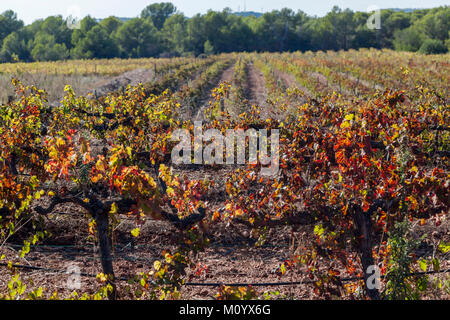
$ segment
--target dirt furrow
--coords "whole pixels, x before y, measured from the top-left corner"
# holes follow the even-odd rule
[[[135,86],[140,83],[144,83],[153,81],[155,74],[153,69],[137,69],[125,73],[112,79],[106,83],[92,91],[92,94],[97,97],[102,96],[106,96],[108,93],[116,91],[123,87],[124,89],[129,85]]]
[[[305,94],[301,96],[300,95],[299,99],[301,103],[305,103],[309,100],[307,99],[313,97],[312,93],[305,87],[300,85],[297,81],[293,75],[286,73],[276,69],[274,69],[276,77],[281,80],[285,87],[286,88],[297,88]]]
[[[375,83],[371,83],[367,81],[360,78],[356,78],[356,77],[352,75],[347,73],[341,72],[340,75],[352,81],[360,84],[367,88],[377,90],[384,90],[383,86],[380,85]]]
[[[340,86],[335,84],[331,81],[329,81],[327,77],[324,75],[320,73],[316,72],[309,72],[308,75],[313,78],[317,80],[320,84],[326,88],[326,89],[331,91],[330,93],[334,92],[339,93],[343,95],[351,96],[354,94]]]
[[[201,106],[198,110],[195,117],[195,120],[204,120],[204,116],[203,112],[205,108],[209,106],[209,102],[211,99],[211,90],[208,90],[204,97],[202,99],[200,105]],[[222,82],[227,82],[231,83],[233,75],[234,69],[234,63],[232,63],[229,67],[225,69],[220,77],[217,82],[215,86],[216,87]]]
[[[260,70],[255,67],[251,62],[247,66],[247,81],[248,87],[246,95],[248,99],[249,105],[257,105],[261,107],[261,116],[267,118],[270,116],[271,112],[267,103],[268,92],[266,87],[265,82],[264,76]]]

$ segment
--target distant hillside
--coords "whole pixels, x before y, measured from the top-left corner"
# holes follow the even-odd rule
[[[418,10],[422,10],[421,9],[413,8],[390,8],[386,10],[391,10],[399,12],[400,11],[402,11],[408,13]]]
[[[233,12],[234,15],[245,17],[253,16],[258,18],[262,16],[264,14],[260,12],[250,11],[242,11],[240,12]],[[421,9],[413,8],[386,8],[388,9],[383,9],[385,10],[402,11],[408,13],[418,10],[422,10]],[[133,18],[125,17],[116,17],[123,22],[125,22],[132,19]],[[96,19],[97,23],[104,19]]]
[[[128,21],[134,18],[123,17],[119,17],[117,18],[123,22],[124,22]]]
[[[233,12],[234,15],[243,16],[243,17],[254,16],[258,18],[262,16],[263,14],[258,12],[250,11],[246,11],[244,12]]]
[[[123,22],[129,21],[130,20],[134,18],[124,17],[115,17],[118,19]],[[100,22],[105,19],[99,18],[94,19],[97,21],[95,22]]]
[[[250,11],[245,11],[243,12],[233,12],[234,15],[241,16],[243,17],[254,16],[258,18],[262,16],[263,14],[258,12]],[[129,21],[130,20],[134,18],[124,17],[116,17],[123,22]],[[98,22],[100,22],[105,19],[100,18],[96,18],[98,19],[94,19]],[[188,16],[187,18],[189,18]]]

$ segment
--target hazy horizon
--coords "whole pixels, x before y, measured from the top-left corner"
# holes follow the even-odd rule
[[[313,2],[309,1],[281,0],[277,1],[263,0],[225,0],[221,1],[213,0],[181,1],[182,0],[166,1],[158,1],[136,0],[125,2],[118,0],[103,1],[81,0],[62,1],[52,0],[30,1],[32,0],[3,0],[0,4],[0,12],[11,10],[15,11],[20,19],[29,24],[38,19],[42,19],[54,15],[60,15],[67,17],[72,7],[78,8],[81,17],[89,15],[96,18],[105,18],[109,16],[126,17],[134,17],[138,16],[143,8],[152,3],[161,2],[171,2],[177,7],[179,11],[190,17],[198,13],[206,13],[209,9],[220,11],[227,7],[234,11],[254,11],[262,13],[287,7],[296,11],[301,10],[312,16],[322,16],[331,10],[334,5],[336,5],[343,9],[349,8],[354,11],[367,11],[367,8],[374,5],[382,9],[393,8],[400,8],[404,9],[415,8],[419,9],[424,8],[432,8],[446,5],[450,5],[449,1],[439,0],[422,1],[400,0],[393,1],[381,0],[376,1],[372,0],[366,1],[349,0],[345,1],[338,0],[333,1],[317,0]]]

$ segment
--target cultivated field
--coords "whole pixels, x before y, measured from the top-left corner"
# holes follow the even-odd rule
[[[449,126],[450,55],[424,55],[386,50],[363,49],[338,52],[236,53],[194,58],[69,61],[53,63],[0,64],[0,178],[0,298],[23,299],[291,299],[450,299]],[[240,149],[219,148],[222,137],[231,129],[247,131],[245,163],[237,164]],[[172,151],[179,143],[171,138],[183,128],[189,147],[188,163],[175,163]],[[252,132],[257,135],[257,162],[249,163]],[[198,148],[213,155],[214,163],[193,158]],[[195,143],[200,120],[202,133],[212,128],[212,138]],[[381,273],[379,286],[370,286],[375,269]],[[268,133],[266,149],[261,137]],[[269,175],[262,174],[268,167],[273,169]]]

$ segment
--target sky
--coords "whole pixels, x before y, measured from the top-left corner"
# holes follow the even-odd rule
[[[0,0],[0,12],[11,9],[17,13],[19,18],[28,24],[39,18],[45,18],[51,15],[62,15],[66,18],[71,12],[75,16],[83,17],[89,14],[96,18],[105,18],[112,15],[120,17],[137,17],[143,8],[152,3],[159,2],[172,2],[179,10],[189,17],[199,13],[206,13],[210,8],[218,12],[227,7],[235,11],[250,11],[265,12],[286,7],[296,10],[301,10],[310,15],[324,16],[335,4],[344,9],[349,8],[355,11],[366,11],[371,6],[376,6],[380,8],[430,8],[445,5],[450,5],[450,0],[334,0],[330,1],[322,0],[197,0],[193,1],[185,0],[164,0],[158,1],[138,0],[18,0]]]

